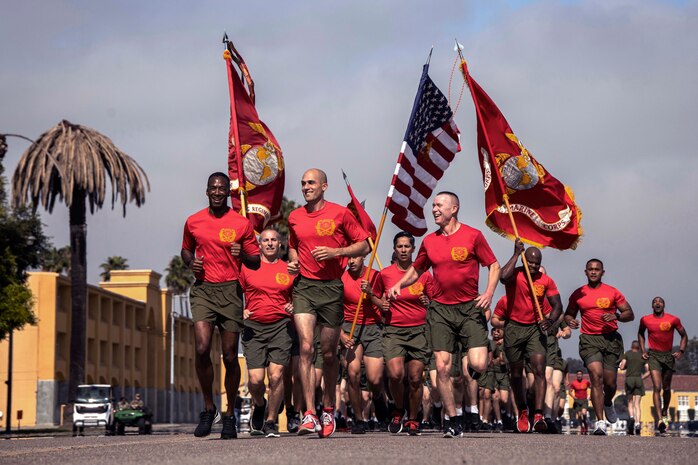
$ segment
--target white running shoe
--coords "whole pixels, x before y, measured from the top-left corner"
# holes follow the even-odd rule
[[[603,420],[597,420],[593,434],[594,435],[607,435],[607,429],[606,422]]]

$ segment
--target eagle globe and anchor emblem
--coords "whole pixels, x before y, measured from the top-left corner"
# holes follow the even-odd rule
[[[245,188],[248,193],[256,188],[272,183],[277,179],[284,169],[284,164],[283,159],[280,154],[280,149],[269,139],[263,126],[257,123],[249,122],[251,129],[263,136],[266,140],[265,144],[252,146],[248,144],[242,144],[241,147],[243,172],[245,177]],[[266,206],[259,204],[249,204],[248,209],[251,213],[255,213],[264,217],[266,222],[270,220],[271,213]],[[239,188],[239,181],[235,179],[231,181],[231,189],[237,191]],[[231,147],[235,146],[234,138],[231,136],[230,143]]]
[[[513,133],[506,133],[506,137],[517,145],[520,150],[520,155],[512,156],[504,153],[495,155],[503,179],[508,189],[515,191],[527,190],[533,188],[540,182],[544,182],[545,171],[530,155],[528,151]]]

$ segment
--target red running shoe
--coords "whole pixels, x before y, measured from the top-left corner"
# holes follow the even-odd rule
[[[546,433],[547,431],[547,425],[544,418],[542,414],[534,414],[533,429],[535,432],[540,433]]]
[[[319,421],[316,415],[311,411],[307,411],[304,416],[301,424],[298,430],[298,435],[300,436],[310,434],[321,430]]]
[[[527,433],[530,431],[530,427],[528,415],[528,411],[529,410],[525,409],[521,410],[519,416],[517,420],[517,429],[519,433]]]
[[[405,426],[408,430],[408,434],[411,436],[420,436],[421,434],[421,430],[420,426],[418,422],[414,420],[409,420],[405,422]]]
[[[318,435],[322,438],[326,438],[330,436],[335,432],[336,426],[333,408],[324,408],[320,421],[320,431],[318,431]]]

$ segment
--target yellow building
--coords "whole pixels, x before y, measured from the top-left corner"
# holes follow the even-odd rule
[[[158,285],[161,275],[150,270],[111,271],[111,281],[87,286],[86,383],[112,384],[117,401],[121,395],[130,400],[137,391],[153,411],[157,422],[196,422],[203,403],[194,367],[194,341],[193,324],[188,315],[172,312],[172,295]],[[60,424],[61,405],[68,403],[68,386],[70,359],[70,336],[71,298],[69,278],[50,272],[29,273],[28,284],[34,296],[34,310],[39,323],[14,333],[12,413],[12,427],[17,428],[17,412],[22,411],[21,426]],[[221,364],[219,336],[215,333],[212,350],[215,374],[214,395],[221,406]],[[7,380],[8,341],[0,342],[0,380]],[[7,384],[0,383],[0,410],[6,412]],[[4,414],[3,427],[9,416]]]

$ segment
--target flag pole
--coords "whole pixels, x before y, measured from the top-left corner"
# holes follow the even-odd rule
[[[348,189],[349,191],[350,189],[350,193],[353,197],[348,179],[348,178],[346,174],[342,169],[342,172],[343,178]],[[369,236],[368,240],[369,244],[372,249],[375,249],[375,245],[371,237]],[[381,271],[383,270],[383,267],[381,262],[378,256],[375,257],[375,258]]]
[[[226,47],[223,56],[227,64],[227,69],[228,83],[230,98],[230,105],[234,139],[234,146],[236,154],[236,159],[238,179],[238,190],[241,206],[241,215],[247,218],[247,194],[243,169],[241,149],[239,136],[239,132],[236,107],[235,106],[235,94],[232,75],[233,71],[232,66],[232,44],[228,39],[227,34],[224,34],[223,42]]]
[[[364,280],[369,281],[370,276],[370,272],[377,254],[377,247],[382,234],[383,229],[387,215],[388,210],[386,201],[386,206],[382,214],[376,238],[375,244],[372,245],[372,250],[367,268],[364,276]],[[362,292],[359,298],[349,335],[350,340],[353,336],[358,319],[359,311],[364,300],[368,296]]]
[[[376,258],[378,244],[380,240],[387,215],[389,205],[395,189],[395,185],[407,145],[406,136],[403,140],[386,199],[375,242],[364,279],[368,280],[370,276],[370,272],[374,258]],[[356,311],[349,336],[351,340],[353,335],[358,318],[358,311],[365,297],[365,293],[362,293],[358,302]],[[433,45],[429,53],[426,64],[424,65],[419,88],[421,88],[422,84],[426,78],[429,65],[433,50]],[[410,122],[418,108],[416,106],[420,94],[418,90],[410,115]]]
[[[483,120],[477,100],[473,92],[469,74],[466,62],[462,54],[460,45],[456,40],[456,49],[461,61],[461,71],[472,96],[478,119],[482,127]],[[534,304],[537,316],[540,322],[544,319],[538,298],[537,298],[530,270],[523,251],[522,251],[521,256],[522,261]],[[503,194],[503,198],[507,211],[516,239],[520,239],[517,226],[510,207],[509,197],[500,176],[496,176]],[[488,154],[495,168],[497,165],[489,138],[483,127],[482,131],[488,146]]]

